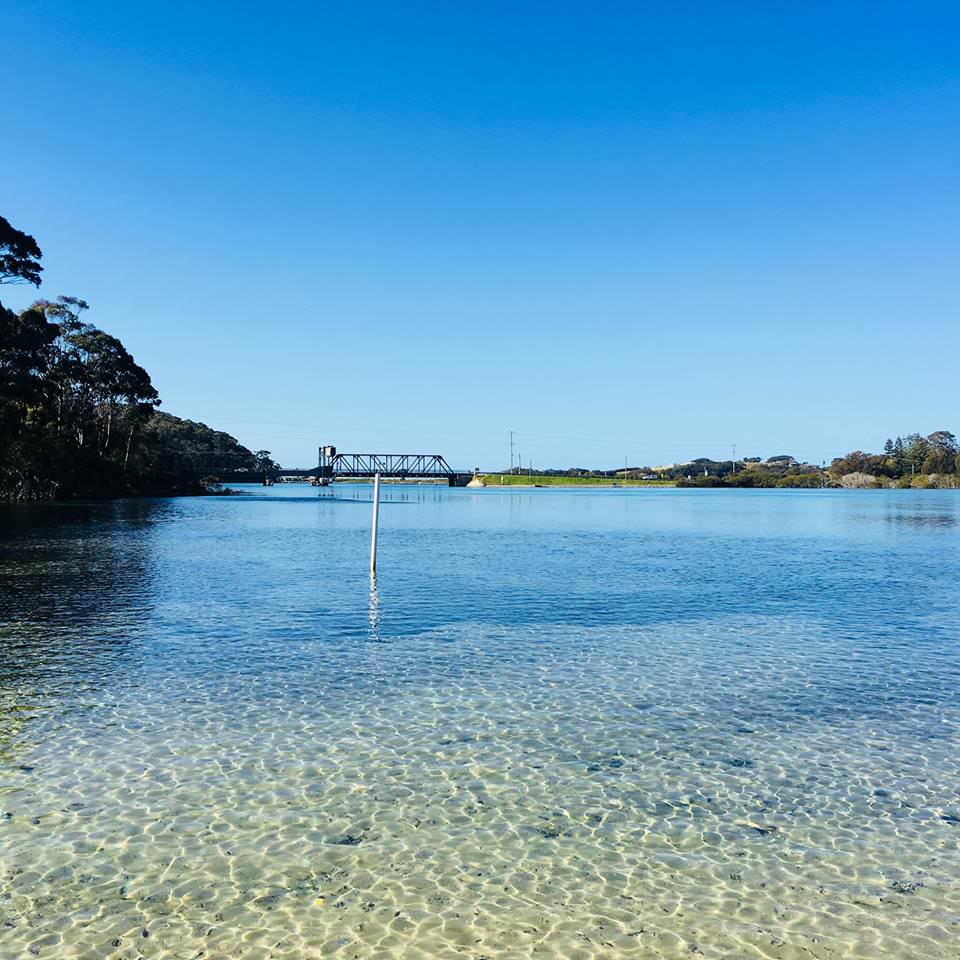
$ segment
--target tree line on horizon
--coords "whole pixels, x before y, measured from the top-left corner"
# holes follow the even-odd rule
[[[857,450],[832,460],[828,468],[801,462],[788,455],[772,456],[763,462],[758,456],[735,461],[716,461],[704,458],[656,471],[658,476],[675,480],[680,486],[785,487],[918,487],[939,486],[952,487],[960,485],[960,447],[954,434],[946,430],[939,430],[925,436],[918,433],[886,440],[883,452],[875,454]]]
[[[161,400],[146,370],[137,363],[120,340],[84,320],[89,304],[73,296],[60,296],[53,300],[39,299],[18,313],[0,304],[0,499],[21,500],[204,492],[209,487],[200,476],[206,467],[254,470],[271,464],[268,451],[252,452],[228,434],[156,410]],[[25,283],[40,287],[42,251],[34,237],[18,229],[0,215],[0,284]]]
[[[831,471],[841,476],[856,473],[893,479],[921,476],[947,476],[960,474],[960,449],[955,435],[948,430],[939,430],[925,436],[915,433],[894,439],[887,439],[882,453],[874,454],[857,450],[833,461],[831,465]]]
[[[507,472],[516,475],[577,478],[589,480],[668,481],[687,487],[743,487],[818,488],[840,486],[897,486],[901,487],[960,486],[960,447],[955,436],[949,431],[939,430],[926,436],[916,433],[886,441],[883,452],[876,455],[858,450],[834,459],[828,467],[804,462],[786,454],[771,456],[765,459],[759,457],[719,460],[703,457],[667,466],[654,467],[646,466],[606,469],[591,469],[582,467],[531,470],[518,466]]]

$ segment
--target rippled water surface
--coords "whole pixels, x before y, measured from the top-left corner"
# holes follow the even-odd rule
[[[385,487],[377,584],[368,576],[369,486],[337,487],[332,494],[298,486],[251,489],[239,497],[0,508],[0,957],[167,958],[459,957],[954,958],[960,954],[960,498],[956,491],[481,491]]]

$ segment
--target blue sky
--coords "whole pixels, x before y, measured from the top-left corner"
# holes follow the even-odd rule
[[[656,464],[693,457],[790,453],[818,461],[913,430],[959,429],[957,224],[960,220],[960,14],[954,4],[390,3],[378,4],[34,3],[6,0],[0,39],[8,96],[0,123],[0,213],[38,238],[45,253],[44,297],[70,293],[91,301],[90,321],[119,336],[151,374],[168,411],[228,430],[250,447],[268,447],[287,465],[312,463],[318,442],[359,450],[442,452],[458,466],[504,467],[511,427],[524,462],[542,466]],[[3,302],[22,307],[33,291],[6,287]]]

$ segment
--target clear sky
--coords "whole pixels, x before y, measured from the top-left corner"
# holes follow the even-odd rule
[[[0,213],[38,238],[45,255],[44,297],[70,293],[92,302],[89,320],[121,338],[151,374],[167,411],[227,430],[252,448],[267,447],[286,465],[314,463],[318,442],[365,451],[442,452],[457,466],[504,467],[511,427],[523,462],[541,466],[656,464],[702,456],[793,454],[818,461],[901,433],[959,427],[960,10],[955,3],[455,3],[31,2],[4,0],[0,36],[6,102],[0,117]],[[6,287],[3,302],[23,307],[33,289]]]

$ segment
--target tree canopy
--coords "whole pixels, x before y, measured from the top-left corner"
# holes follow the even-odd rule
[[[226,469],[252,470],[265,462],[226,433],[155,410],[161,400],[146,370],[138,364],[119,339],[82,319],[89,305],[77,297],[62,296],[52,300],[40,299],[18,313],[0,305],[0,498],[16,499],[180,492],[195,488],[200,474]],[[35,240],[0,217],[0,278],[40,284],[40,250]]]
[[[0,284],[27,282],[39,287],[41,280],[40,275],[43,269],[40,263],[42,255],[38,244],[34,237],[12,226],[7,219],[0,215]]]
[[[953,433],[947,430],[937,430],[925,436],[917,432],[885,441],[883,454],[873,454],[858,450],[833,460],[829,469],[831,474],[838,478],[856,473],[896,481],[919,477],[952,477],[960,473],[960,448]]]

